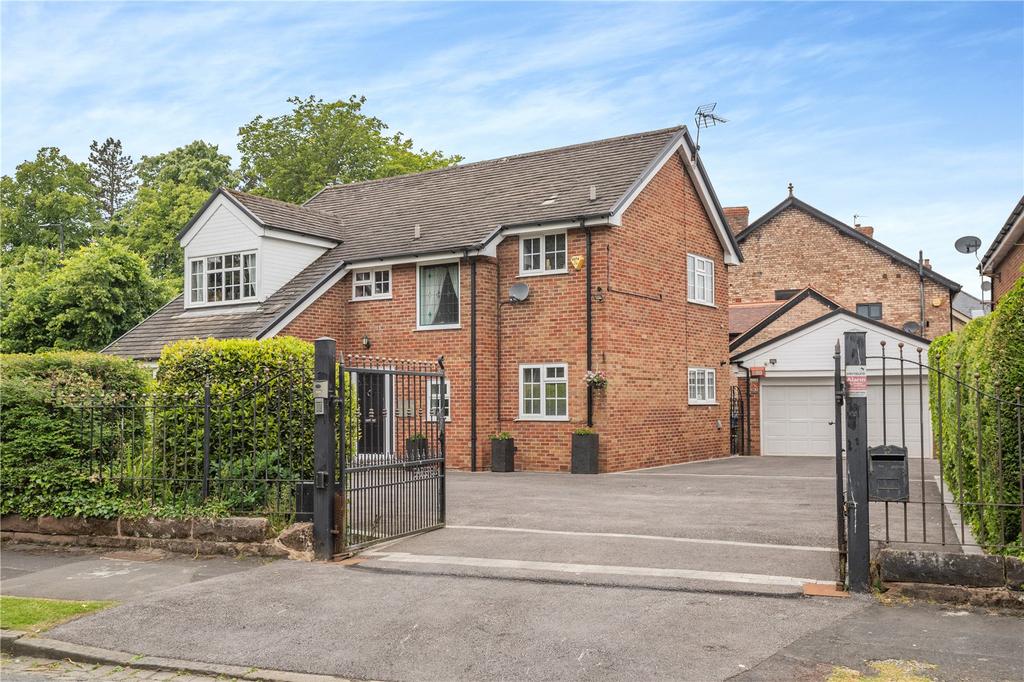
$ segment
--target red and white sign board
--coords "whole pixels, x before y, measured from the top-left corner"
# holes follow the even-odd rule
[[[760,377],[764,377],[766,374],[766,368],[763,366],[753,366],[749,368],[750,372],[750,377],[755,378]]]
[[[848,366],[846,369],[846,396],[849,398],[867,398],[868,379],[865,366]]]

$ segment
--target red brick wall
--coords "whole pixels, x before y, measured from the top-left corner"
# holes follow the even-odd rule
[[[858,303],[882,302],[884,322],[900,329],[906,321],[920,319],[920,291],[917,271],[893,259],[801,210],[792,207],[784,210],[747,237],[741,246],[745,261],[730,274],[730,300],[740,302],[771,300],[776,289],[801,289],[809,286],[854,312]],[[930,279],[925,279],[925,319],[929,323],[922,336],[934,338],[950,331],[950,308],[951,294],[948,289]]]
[[[1022,268],[1024,268],[1024,245],[1017,244],[1009,251],[996,269],[997,277],[993,278],[993,300],[997,303],[1013,286],[1022,276]],[[1008,235],[1008,239],[1013,235]]]
[[[593,288],[604,300],[594,302],[594,366],[609,373],[609,389],[595,392],[594,427],[601,435],[601,469],[610,471],[721,456],[728,454],[728,355],[727,317],[728,275],[722,262],[722,249],[678,158],[672,158],[627,211],[621,227],[593,229]],[[586,424],[586,274],[569,267],[567,274],[519,278],[519,238],[511,236],[498,245],[496,258],[478,258],[478,468],[490,466],[490,434],[507,429],[516,439],[518,469],[546,471],[569,471],[572,430]],[[282,333],[309,339],[332,334],[343,353],[364,353],[360,340],[367,334],[373,344],[367,355],[428,360],[443,352],[452,384],[451,420],[448,424],[448,459],[451,467],[468,468],[470,457],[470,266],[464,261],[460,270],[460,330],[416,331],[416,265],[395,266],[392,270],[392,300],[352,302],[350,275],[300,315]],[[569,421],[519,421],[519,365],[568,363]],[[689,251],[716,261],[716,308],[686,302],[686,255]],[[686,370],[690,365],[717,369],[718,406],[688,406]],[[567,234],[567,260],[585,253],[584,231],[575,228]],[[525,304],[506,304],[511,284],[527,282],[532,290]],[[618,290],[663,297],[659,302],[617,292]],[[609,256],[611,285],[616,291],[608,291]]]

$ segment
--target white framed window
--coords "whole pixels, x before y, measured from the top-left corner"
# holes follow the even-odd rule
[[[568,420],[568,397],[567,364],[554,364],[520,365],[520,420]]]
[[[532,236],[524,235],[520,237],[520,275],[558,274],[567,272],[567,242],[566,231]]]
[[[709,259],[692,254],[687,254],[687,301],[713,306],[715,302],[714,297],[714,262]]]
[[[451,421],[450,401],[451,389],[450,380],[446,379],[442,382],[438,379],[429,379],[426,387],[427,393],[427,402],[428,408],[427,421],[437,421],[437,415],[443,412],[446,423]]]
[[[189,265],[190,302],[194,304],[211,304],[254,300],[257,294],[256,277],[256,252],[238,252],[191,259]]]
[[[460,271],[458,261],[434,265],[422,265],[418,266],[417,301],[417,329],[451,329],[460,327],[459,310],[459,283]]]
[[[688,368],[688,400],[689,404],[716,404],[717,400],[716,391],[716,370],[709,368]]]
[[[353,275],[353,300],[391,299],[391,267],[374,269],[355,271]]]

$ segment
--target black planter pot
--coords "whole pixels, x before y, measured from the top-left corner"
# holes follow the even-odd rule
[[[572,434],[571,474],[598,474],[598,462],[599,440],[598,434]]]
[[[427,458],[427,439],[419,439],[407,438],[405,442],[406,446],[406,461],[419,461]]]
[[[501,440],[495,439],[491,441],[491,472],[514,472],[514,456],[515,450],[514,443],[514,439],[505,439]]]

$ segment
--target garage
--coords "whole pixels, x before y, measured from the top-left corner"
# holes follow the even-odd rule
[[[765,455],[801,456],[831,456],[835,453],[834,414],[834,348],[846,331],[865,331],[869,356],[880,354],[882,340],[892,349],[902,342],[908,350],[927,346],[927,341],[840,309],[799,327],[780,333],[776,337],[732,356],[737,379],[745,376],[745,368],[756,368],[756,374],[764,374],[751,385],[754,396],[751,418],[757,451]],[[933,456],[926,376],[919,378],[916,367],[907,365],[901,389],[898,361],[887,361],[883,404],[882,361],[868,358],[868,441],[870,446],[885,444],[906,445],[910,457]]]

